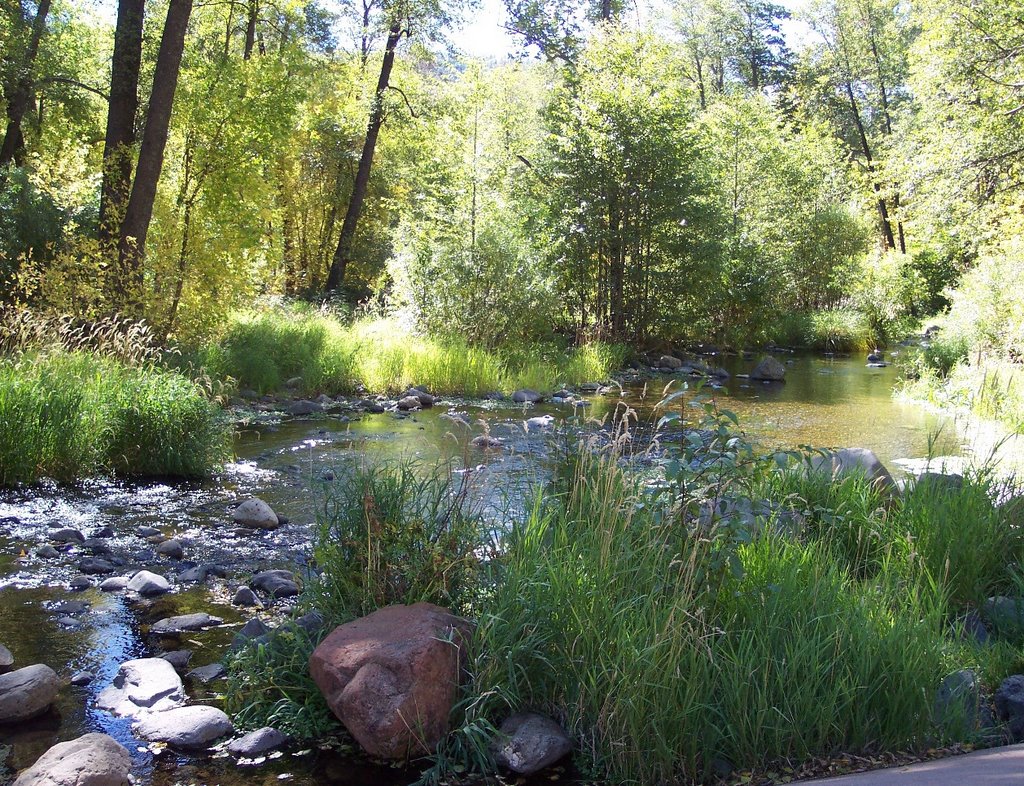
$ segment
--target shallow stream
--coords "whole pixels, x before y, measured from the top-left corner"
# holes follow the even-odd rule
[[[16,667],[47,662],[63,679],[85,669],[96,674],[90,685],[64,687],[55,710],[43,718],[14,728],[0,726],[0,783],[5,783],[54,743],[95,729],[114,735],[135,754],[137,782],[159,784],[250,784],[288,783],[408,784],[410,775],[332,750],[289,751],[258,766],[240,767],[230,758],[186,758],[167,752],[157,755],[131,736],[130,723],[92,707],[96,694],[109,684],[121,661],[181,648],[194,650],[190,668],[218,661],[239,624],[251,616],[229,603],[235,588],[257,570],[285,567],[301,575],[308,556],[318,501],[349,461],[409,456],[428,463],[447,458],[472,475],[476,494],[496,511],[522,490],[543,479],[558,449],[585,432],[600,432],[601,424],[626,406],[635,411],[640,434],[647,435],[660,414],[654,407],[671,376],[586,395],[587,407],[548,403],[528,407],[493,401],[447,401],[415,415],[345,413],[241,428],[235,439],[236,458],[219,477],[205,482],[133,482],[93,479],[74,486],[39,485],[0,493],[0,641],[14,653]],[[719,405],[735,412],[748,435],[763,446],[868,447],[893,471],[928,456],[984,457],[998,446],[998,436],[892,399],[896,368],[868,368],[862,358],[797,357],[788,362],[786,384],[763,384],[733,376],[717,394]],[[67,586],[85,552],[78,547],[64,549],[58,559],[46,560],[33,555],[55,527],[79,529],[87,537],[107,527],[106,547],[125,562],[119,574],[143,565],[171,576],[197,563],[225,566],[228,578],[184,587],[153,601],[130,602],[119,593],[73,592]],[[238,500],[254,495],[265,499],[289,523],[273,533],[242,530],[231,524],[230,509]],[[166,641],[149,636],[147,626],[161,617],[203,610],[225,619],[225,626]],[[184,543],[184,562],[160,558],[139,531],[150,526]],[[185,684],[192,700],[216,702],[217,682],[206,686]],[[469,443],[486,429],[504,442],[500,449],[483,450]],[[527,431],[525,418],[553,415],[554,429]],[[751,362],[729,357],[719,362],[734,375],[750,370]],[[1019,454],[1014,444],[1002,444],[1001,454]],[[265,614],[280,617],[281,606]]]

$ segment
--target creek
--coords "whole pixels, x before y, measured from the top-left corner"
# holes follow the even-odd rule
[[[337,482],[352,461],[413,457],[425,463],[448,459],[473,476],[474,493],[495,511],[544,478],[558,452],[585,432],[599,432],[617,410],[632,408],[642,433],[662,414],[654,408],[672,377],[661,376],[586,396],[588,407],[546,403],[525,408],[508,402],[444,400],[432,409],[408,415],[347,413],[239,427],[235,439],[236,458],[218,477],[202,482],[86,480],[72,486],[45,484],[0,492],[0,641],[14,653],[16,667],[45,662],[66,679],[83,669],[96,674],[90,685],[64,687],[55,708],[41,719],[12,728],[0,726],[0,784],[31,763],[53,744],[94,730],[110,733],[134,753],[136,782],[164,785],[200,783],[241,784],[294,783],[394,784],[411,782],[411,773],[375,765],[343,749],[288,750],[258,766],[239,767],[232,758],[188,757],[154,750],[131,736],[130,723],[94,708],[93,701],[125,660],[185,647],[194,650],[190,668],[219,661],[236,630],[252,614],[231,605],[232,591],[253,572],[284,567],[301,575],[306,570],[318,502],[328,484]],[[719,405],[735,412],[748,436],[761,446],[868,447],[895,473],[930,454],[955,457],[955,462],[1009,448],[994,436],[915,405],[894,400],[895,367],[867,368],[862,358],[806,357],[790,360],[785,384],[765,384],[735,377],[754,364],[734,357],[720,361],[734,375],[717,395]],[[183,587],[153,601],[129,601],[120,593],[102,593],[96,586],[77,593],[67,587],[86,551],[67,547],[55,560],[34,556],[53,529],[67,526],[89,535],[109,527],[104,546],[126,561],[119,574],[141,565],[171,576],[196,563],[226,567],[227,578]],[[230,521],[231,506],[250,495],[264,499],[289,522],[273,533],[238,529]],[[224,619],[225,626],[168,640],[150,636],[148,626],[159,618],[203,610]],[[151,543],[137,533],[149,526],[184,543],[184,562],[157,557]],[[185,683],[192,701],[217,703],[219,686]],[[479,449],[469,442],[485,430],[504,441],[500,449]],[[525,418],[551,414],[556,426],[548,431],[527,431]],[[287,602],[262,614],[279,620]]]

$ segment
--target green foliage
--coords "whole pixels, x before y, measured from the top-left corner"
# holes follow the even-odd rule
[[[127,475],[194,477],[205,476],[227,456],[228,430],[217,407],[208,401],[199,385],[176,373],[147,365],[134,367],[94,354],[56,352],[45,355],[30,355],[17,360],[0,361],[0,451],[0,487],[29,482],[48,476],[63,482],[105,470]]]
[[[384,606],[424,601],[438,604],[459,613],[466,613],[481,589],[486,553],[492,546],[485,521],[474,507],[470,473],[455,473],[452,466],[425,468],[407,462],[394,465],[360,465],[342,471],[341,478],[327,487],[319,516],[314,555],[321,572],[312,588],[316,608],[337,622],[364,615]]]

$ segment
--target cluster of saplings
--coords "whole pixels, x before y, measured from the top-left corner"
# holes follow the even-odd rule
[[[450,716],[450,732],[424,764],[426,781],[469,770],[492,773],[499,725],[513,713],[536,712],[556,720],[572,739],[575,765],[595,778],[614,783],[713,782],[728,771],[789,771],[819,757],[919,750],[955,743],[989,744],[1008,739],[1013,723],[990,707],[993,692],[1008,676],[1024,670],[1019,646],[1024,637],[1019,504],[997,502],[1005,491],[983,470],[960,477],[924,477],[899,489],[881,469],[870,474],[813,454],[757,455],[725,417],[651,463],[583,447],[567,456],[544,489],[495,519],[478,511],[464,475],[412,465],[355,467],[328,487],[321,511],[314,570],[303,596],[329,623],[312,637],[295,631],[234,655],[227,697],[239,726],[273,723],[299,737],[320,737],[342,731],[309,675],[309,655],[331,628],[393,604],[431,601],[475,623],[465,683]]]

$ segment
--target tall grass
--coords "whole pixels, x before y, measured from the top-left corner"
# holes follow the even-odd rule
[[[835,308],[804,312],[798,312],[782,316],[778,324],[775,340],[786,345],[799,346],[826,352],[859,352],[869,350],[880,344],[880,339],[872,330],[865,315],[856,309],[848,308]]]
[[[352,393],[362,390],[394,394],[417,384],[436,394],[484,395],[491,392],[526,387],[552,391],[558,385],[605,379],[622,365],[626,353],[620,346],[597,344],[566,351],[548,347],[508,348],[499,353],[478,348],[456,339],[438,339],[416,335],[392,319],[364,320],[349,325],[324,312],[291,307],[235,315],[219,341],[203,350],[201,362],[213,376],[235,378],[240,387],[268,393],[279,389],[289,380],[300,376],[305,392]]]
[[[217,407],[208,401],[199,385],[179,374],[148,364],[133,367],[115,359],[84,352],[56,352],[44,355],[30,355],[0,363],[0,487],[51,477],[62,482],[103,470],[128,475],[196,477],[206,474],[227,456],[228,432]]]

